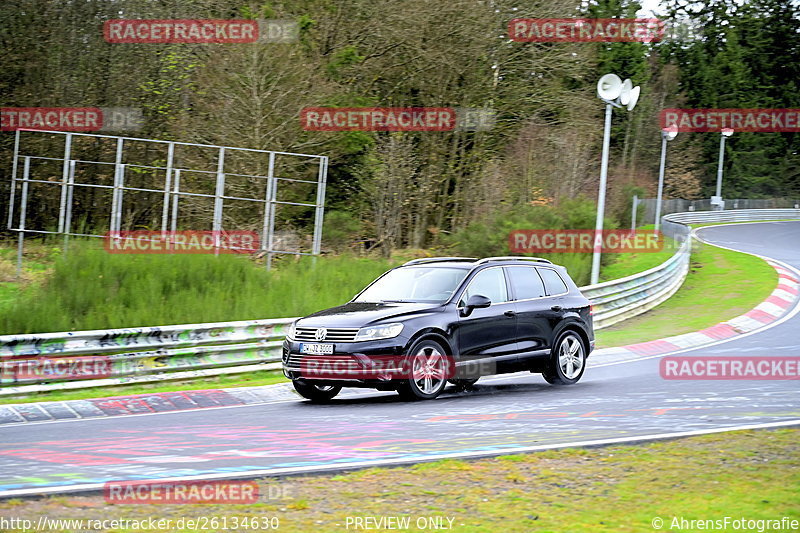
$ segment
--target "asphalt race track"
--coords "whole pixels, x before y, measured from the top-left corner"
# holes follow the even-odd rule
[[[694,432],[710,432],[743,426],[800,425],[800,388],[798,381],[778,380],[728,381],[679,381],[660,378],[658,357],[611,365],[599,357],[592,361],[582,381],[574,387],[554,388],[537,375],[525,374],[482,379],[473,391],[461,393],[450,392],[431,402],[403,403],[395,394],[361,391],[345,392],[330,405],[315,405],[299,400],[148,415],[20,424],[0,428],[0,495],[92,489],[107,481],[189,477],[243,477],[329,470],[369,465],[411,463],[451,456],[481,456],[568,445],[641,440]],[[800,221],[710,227],[699,232],[702,239],[728,247],[763,255],[800,269]],[[785,319],[751,334],[704,348],[685,351],[681,355],[800,356],[800,316],[795,308]],[[709,299],[719,297],[709,287]]]

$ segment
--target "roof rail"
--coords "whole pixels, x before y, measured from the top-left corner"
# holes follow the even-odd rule
[[[466,257],[433,257],[429,258],[421,258],[412,260],[407,262],[402,265],[404,266],[427,263],[436,262],[473,262],[477,260],[476,258]]]
[[[481,264],[490,262],[495,261],[500,261],[513,260],[524,261],[539,262],[544,263],[553,264],[552,261],[542,258],[537,257],[515,256],[500,256],[496,257],[490,257],[481,259],[477,261],[477,264]]]

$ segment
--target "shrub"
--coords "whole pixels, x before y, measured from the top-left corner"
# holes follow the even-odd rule
[[[511,255],[508,238],[511,231],[529,229],[593,229],[595,225],[596,209],[595,203],[584,199],[576,199],[563,202],[558,206],[522,206],[506,211],[498,211],[486,221],[473,223],[445,238],[447,244],[459,255],[478,257]],[[566,267],[577,284],[582,285],[588,284],[590,279],[592,255],[588,253],[553,253],[538,255]],[[615,229],[619,226],[612,219],[605,219],[604,224],[605,229]],[[609,264],[615,260],[613,254],[606,254],[602,256],[602,264]],[[534,254],[521,254],[529,256]]]

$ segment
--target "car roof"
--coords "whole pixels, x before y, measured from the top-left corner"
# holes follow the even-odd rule
[[[474,268],[481,265],[488,264],[517,265],[525,265],[534,264],[543,266],[558,267],[550,261],[544,258],[520,256],[498,256],[479,259],[466,257],[436,257],[415,259],[407,262],[401,266],[432,266],[447,267]]]

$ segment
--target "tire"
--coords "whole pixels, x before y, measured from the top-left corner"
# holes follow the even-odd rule
[[[480,379],[478,378],[471,378],[469,379],[456,379],[450,380],[450,383],[454,385],[458,391],[462,391],[471,389],[475,383]]]
[[[438,343],[432,340],[421,340],[413,345],[407,358],[410,375],[398,385],[397,391],[403,399],[410,401],[427,400],[436,398],[444,389],[447,383],[448,363],[444,348]]]
[[[326,403],[336,396],[341,390],[341,386],[336,386],[310,383],[302,380],[293,380],[292,383],[296,391],[305,398],[315,403]]]
[[[567,330],[560,334],[556,340],[548,366],[543,373],[543,377],[548,383],[556,385],[569,385],[577,383],[581,378],[585,370],[586,362],[586,351],[584,343],[578,334],[571,330]]]

